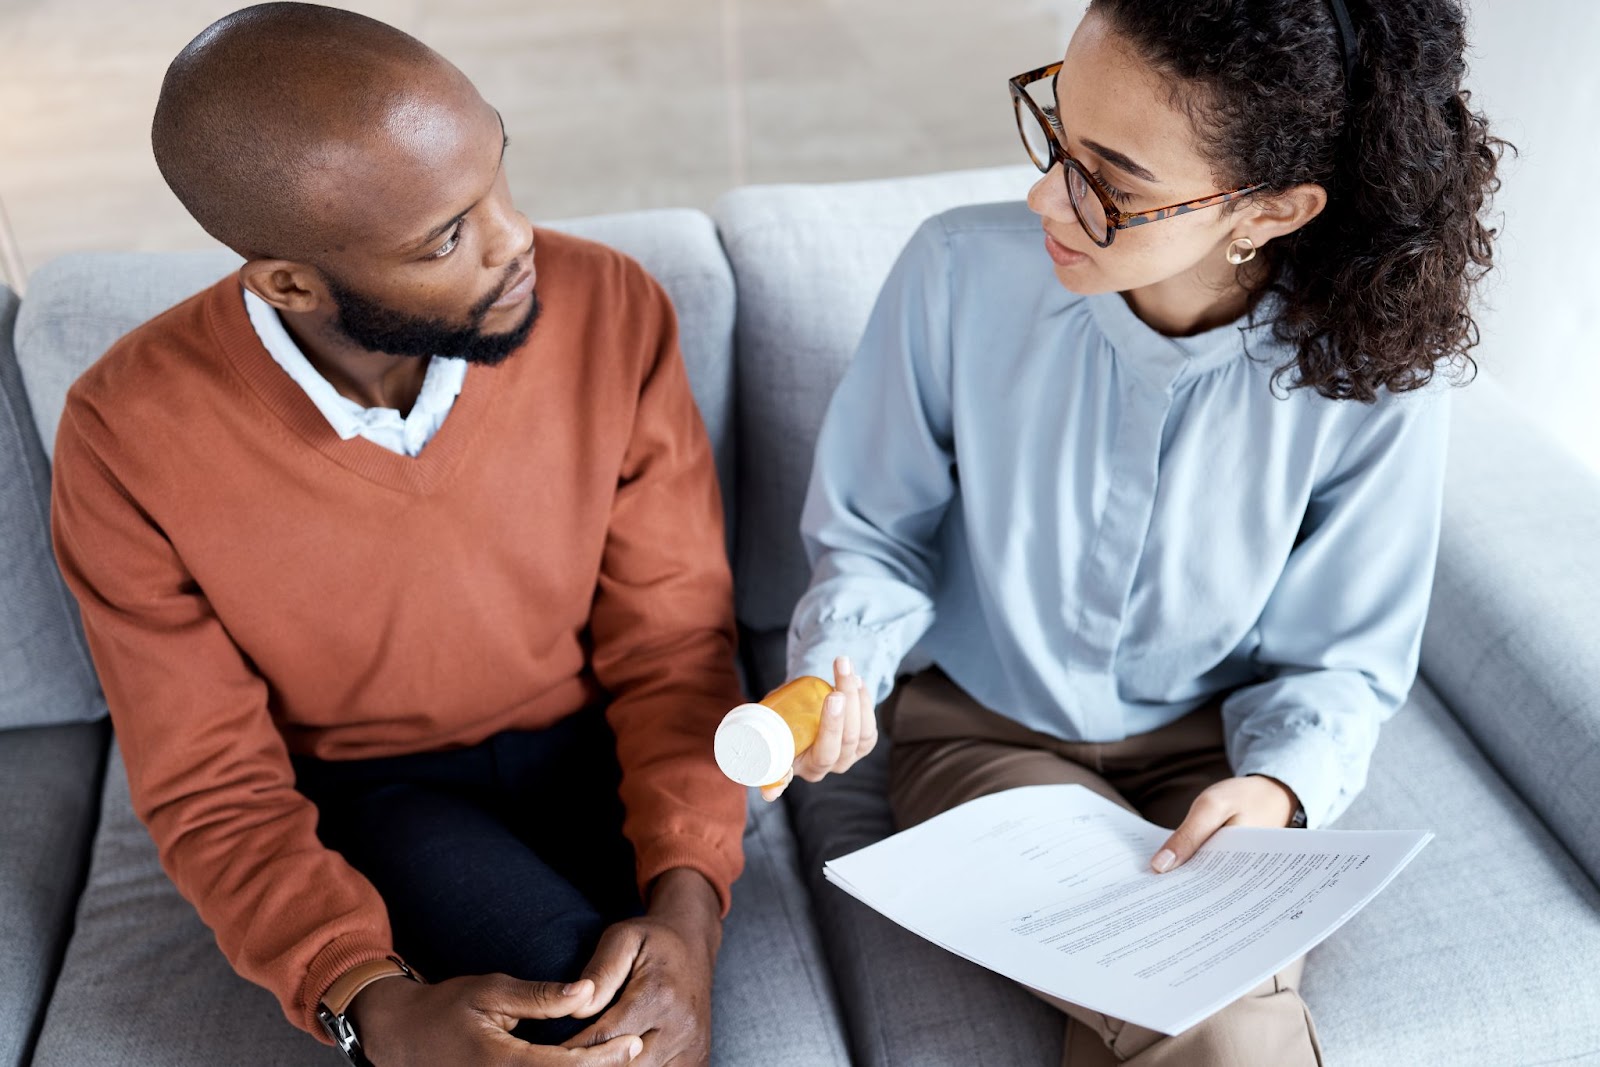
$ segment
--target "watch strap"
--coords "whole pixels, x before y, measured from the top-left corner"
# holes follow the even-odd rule
[[[415,981],[422,981],[412,969],[396,956],[390,956],[356,965],[336,979],[319,1001],[333,1016],[344,1016],[350,1004],[361,991],[375,982],[390,977],[402,977]]]
[[[346,1013],[358,993],[375,982],[392,977],[403,977],[419,983],[423,980],[395,955],[354,966],[336,980],[317,1004],[316,1017],[336,1047],[353,1067],[372,1067],[363,1050],[359,1037]]]

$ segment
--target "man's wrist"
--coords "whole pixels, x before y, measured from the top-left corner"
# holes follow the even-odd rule
[[[363,1012],[369,1015],[374,1014],[371,1010],[373,1004],[388,998],[398,988],[387,984],[389,980],[403,978],[403,975],[393,974],[377,980],[362,989],[350,1002],[345,1014],[354,1025],[358,1033],[365,1033],[371,1020],[364,1017]]]
[[[721,904],[718,892],[707,877],[693,867],[670,868],[651,883],[647,911],[650,917],[670,924],[686,936],[700,935],[705,938],[713,955],[721,943]]]
[[[386,984],[385,979],[404,978],[410,983],[421,984],[421,979],[397,956],[390,956],[356,965],[339,976],[318,1001],[316,1015],[327,1036],[354,1067],[367,1067],[372,1062],[367,1058],[362,1037],[363,1024],[357,1020],[356,1003],[370,1003],[369,991]]]
[[[420,978],[399,956],[391,955],[357,964],[340,973],[329,985],[318,1000],[319,1006],[325,1007],[335,1014],[344,1014],[360,992],[373,983],[389,977],[403,977],[420,983]]]

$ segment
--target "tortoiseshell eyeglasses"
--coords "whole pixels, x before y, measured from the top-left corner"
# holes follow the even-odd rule
[[[1152,210],[1130,213],[1119,210],[1100,182],[1067,151],[1054,97],[1055,80],[1063,63],[1057,62],[1046,67],[1013,77],[1009,82],[1018,128],[1028,154],[1040,171],[1046,173],[1057,163],[1061,164],[1069,201],[1084,231],[1096,245],[1103,248],[1111,245],[1117,231],[1218,205],[1260,190],[1265,185],[1252,185]],[[1036,100],[1029,86],[1038,88],[1045,78],[1050,78],[1048,101]]]

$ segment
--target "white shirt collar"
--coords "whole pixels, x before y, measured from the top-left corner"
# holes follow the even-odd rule
[[[464,359],[432,356],[418,398],[404,419],[395,408],[367,408],[340,394],[310,363],[288,332],[274,308],[246,288],[244,299],[252,326],[273,360],[298,384],[343,441],[360,436],[402,455],[416,456],[440,428],[463,387],[468,365]]]

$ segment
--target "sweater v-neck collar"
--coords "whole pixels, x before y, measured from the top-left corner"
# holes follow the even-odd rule
[[[363,438],[342,439],[308,395],[270,355],[251,324],[237,277],[224,278],[207,295],[205,313],[209,324],[229,362],[259,400],[303,442],[333,462],[366,479],[400,492],[428,495],[446,484],[479,434],[496,391],[482,367],[470,367],[452,410],[427,446],[415,457],[400,455]]]

